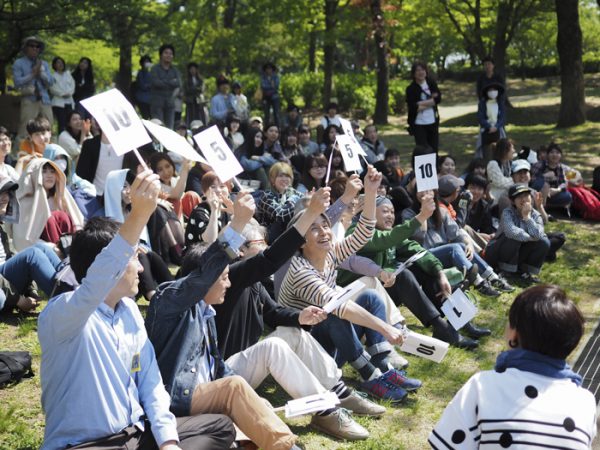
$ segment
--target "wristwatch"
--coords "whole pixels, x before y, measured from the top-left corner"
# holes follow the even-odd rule
[[[225,239],[223,235],[220,235],[217,240],[219,244],[231,260],[236,260],[239,256],[238,252],[230,246],[230,243]]]

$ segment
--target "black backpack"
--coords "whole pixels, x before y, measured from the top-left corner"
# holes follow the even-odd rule
[[[23,378],[29,378],[34,376],[31,366],[32,360],[30,353],[25,351],[18,351],[14,352],[0,352],[0,388],[9,383],[18,383]]]

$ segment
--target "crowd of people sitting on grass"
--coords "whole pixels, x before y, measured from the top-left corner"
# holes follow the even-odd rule
[[[559,287],[542,284],[544,265],[554,261],[567,236],[544,229],[547,222],[570,213],[570,187],[580,183],[580,173],[562,163],[563,149],[553,141],[536,152],[526,148],[518,152],[503,130],[495,140],[481,139],[481,153],[461,174],[452,155],[437,156],[438,189],[418,191],[413,161],[445,146],[437,131],[437,105],[442,97],[436,84],[427,81],[426,65],[414,65],[415,87],[431,96],[408,114],[417,144],[413,149],[387,148],[375,125],[353,123],[354,135],[366,152],[361,173],[347,173],[335,137],[343,132],[337,105],[331,102],[315,130],[292,104],[284,117],[279,116],[279,82],[275,65],[265,64],[261,85],[269,115],[252,117],[230,102],[227,79],[218,77],[219,91],[206,116],[175,126],[184,138],[216,123],[242,166],[242,190],[202,163],[192,163],[155,142],[139,149],[144,165],[131,152],[119,156],[94,119],[74,110],[66,116],[65,128],[55,139],[52,118],[42,114],[26,118],[26,138],[13,148],[13,135],[0,126],[0,213],[2,241],[0,248],[0,311],[35,313],[42,299],[50,299],[38,316],[38,335],[41,346],[42,405],[46,419],[43,449],[86,448],[228,449],[234,443],[268,449],[295,449],[297,437],[255,390],[269,375],[293,399],[332,391],[340,404],[313,413],[310,426],[337,439],[362,440],[370,434],[352,415],[381,416],[387,412],[384,404],[396,406],[425,386],[406,372],[409,362],[397,350],[408,334],[404,307],[436,338],[469,352],[492,332],[470,321],[457,332],[440,308],[456,288],[494,298],[524,287],[510,308],[507,338],[511,349],[499,356],[495,372],[476,374],[457,394],[429,438],[433,448],[474,448],[493,441],[507,448],[532,419],[560,428],[552,439],[572,439],[579,448],[588,448],[595,434],[595,400],[564,361],[582,337],[582,315]],[[162,108],[151,94],[149,115],[172,129],[167,88],[173,88],[173,46],[160,47],[160,65],[149,67],[150,59],[141,60],[153,90],[163,90],[162,117],[153,114]],[[365,284],[363,289],[328,313],[323,308],[358,278]],[[340,369],[347,363],[359,374],[358,390],[347,384]],[[49,84],[42,68],[33,66],[33,92]],[[38,38],[24,42],[25,57],[44,48]],[[397,265],[422,252],[418,261],[396,274]],[[487,426],[488,418],[508,421],[499,432]],[[143,297],[149,303],[144,317],[135,303]],[[197,77],[198,66],[188,66],[190,77]]]

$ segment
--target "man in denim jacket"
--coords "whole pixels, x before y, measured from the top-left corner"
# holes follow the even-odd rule
[[[48,89],[55,81],[51,73],[47,62],[42,60],[40,56],[45,47],[43,41],[35,36],[31,36],[24,39],[22,49],[24,56],[16,60],[13,66],[13,76],[15,87],[22,93],[19,132],[19,136],[23,138],[27,136],[26,129],[26,125],[27,121],[34,118],[39,114],[44,115],[52,124],[53,116],[51,102]]]
[[[225,228],[217,241],[207,248],[201,257],[197,268],[187,275],[172,282],[161,284],[151,301],[146,318],[146,327],[148,335],[156,350],[158,362],[167,390],[172,395],[171,409],[178,417],[206,413],[220,413],[228,415],[234,422],[255,444],[264,449],[285,450],[295,448],[296,437],[255,392],[245,380],[231,371],[219,356],[213,305],[223,301],[226,290],[230,285],[228,277],[228,264],[237,257],[237,250],[246,240],[240,235],[247,222],[253,217],[255,206],[251,193],[241,192],[235,201],[233,218],[229,227]]]

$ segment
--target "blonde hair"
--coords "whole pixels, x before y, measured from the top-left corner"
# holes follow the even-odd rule
[[[294,179],[292,166],[285,162],[277,162],[270,167],[269,174],[269,181],[274,184],[276,177],[280,174],[284,174],[289,176],[293,180]]]

